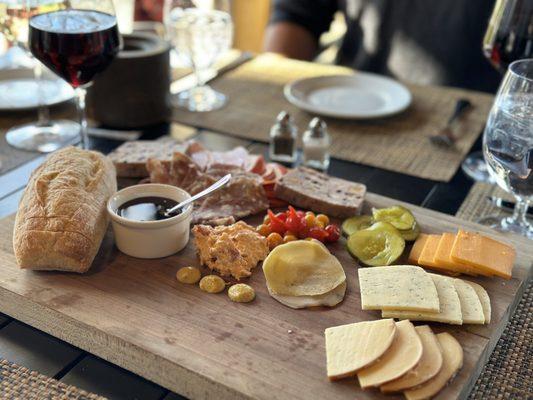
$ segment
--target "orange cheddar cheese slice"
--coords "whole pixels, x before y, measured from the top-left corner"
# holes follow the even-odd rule
[[[426,267],[451,275],[459,275],[456,271],[450,269],[439,265],[434,262],[434,257],[439,243],[442,235],[428,235],[426,242],[422,250],[418,259],[418,265]]]
[[[501,242],[479,234],[459,230],[453,245],[451,253],[451,260],[471,267],[477,272],[481,274],[494,275],[507,279],[511,279],[512,275],[512,270],[516,256],[516,252],[514,248]]]
[[[434,263],[438,266],[444,269],[449,269],[449,270],[474,276],[478,275],[475,273],[473,268],[459,262],[453,261],[451,258],[451,252],[456,236],[455,234],[449,233],[443,233],[441,237],[434,255]]]
[[[434,256],[436,252],[441,236],[442,235],[428,235],[424,248],[423,248],[418,260],[418,263],[423,266],[439,268],[439,266],[434,263]]]
[[[429,235],[420,233],[416,240],[409,254],[408,259],[409,264],[416,265],[418,262],[421,253],[424,247],[429,236]]]

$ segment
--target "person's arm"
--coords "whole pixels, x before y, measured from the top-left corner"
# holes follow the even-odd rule
[[[310,60],[315,57],[317,49],[317,40],[308,30],[299,25],[292,22],[279,22],[268,26],[265,35],[264,51],[278,53],[290,58],[305,60]]]
[[[266,32],[264,46],[265,51],[280,53],[288,57],[297,59],[310,60],[316,55],[320,35],[329,29],[334,14],[337,9],[337,1],[333,0],[275,0],[273,3],[271,20]]]

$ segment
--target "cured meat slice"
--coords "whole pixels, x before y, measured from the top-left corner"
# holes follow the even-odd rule
[[[249,157],[251,157],[246,149],[240,146],[228,151],[223,152],[207,150],[203,145],[197,142],[193,141],[189,142],[185,151],[185,155],[189,156],[200,169],[204,171],[210,168],[231,166],[246,169],[246,165],[249,161]]]
[[[232,179],[228,185],[205,199],[195,210],[193,217],[193,223],[204,223],[221,218],[233,217],[239,219],[264,211],[268,208],[268,200],[265,192],[262,186],[261,178],[257,175],[238,170],[232,170]],[[214,178],[218,179],[227,173],[227,170],[221,169],[214,169],[207,172]]]
[[[146,167],[150,173],[150,180],[154,183],[163,183],[178,186],[191,194],[195,194],[203,190],[229,172],[233,173],[232,178],[228,185],[205,198],[196,202],[194,207],[192,220],[194,224],[201,223],[217,225],[223,225],[232,223],[238,219],[264,211],[268,208],[268,200],[262,184],[263,182],[260,176],[229,165],[210,168],[204,172],[193,160],[183,153],[175,153],[172,161],[169,166],[157,160],[149,160]]]

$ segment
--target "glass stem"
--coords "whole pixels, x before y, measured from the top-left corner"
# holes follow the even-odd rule
[[[75,90],[77,97],[77,108],[79,120],[80,128],[80,133],[81,145],[82,149],[89,150],[89,140],[87,132],[86,107],[86,89],[78,86]]]
[[[205,69],[199,69],[195,68],[195,74],[197,83],[197,87],[201,87],[205,85],[206,83],[204,76],[205,78]]]
[[[510,217],[511,223],[521,225],[521,226],[528,225],[527,218],[527,213],[529,205],[529,201],[525,200],[521,197],[515,196],[517,200],[513,211],[513,215]]]
[[[37,86],[38,106],[38,118],[37,125],[42,127],[43,126],[49,126],[49,109],[44,104],[44,92],[42,76],[42,65],[38,60],[34,60],[35,63],[34,68],[34,75],[36,82]]]

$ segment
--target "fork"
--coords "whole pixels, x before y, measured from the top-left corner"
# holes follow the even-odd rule
[[[469,100],[465,99],[459,99],[456,104],[454,111],[444,127],[435,135],[429,137],[430,142],[436,146],[443,147],[452,147],[459,138],[453,134],[452,128],[453,124],[466,110],[471,108],[472,104]]]

